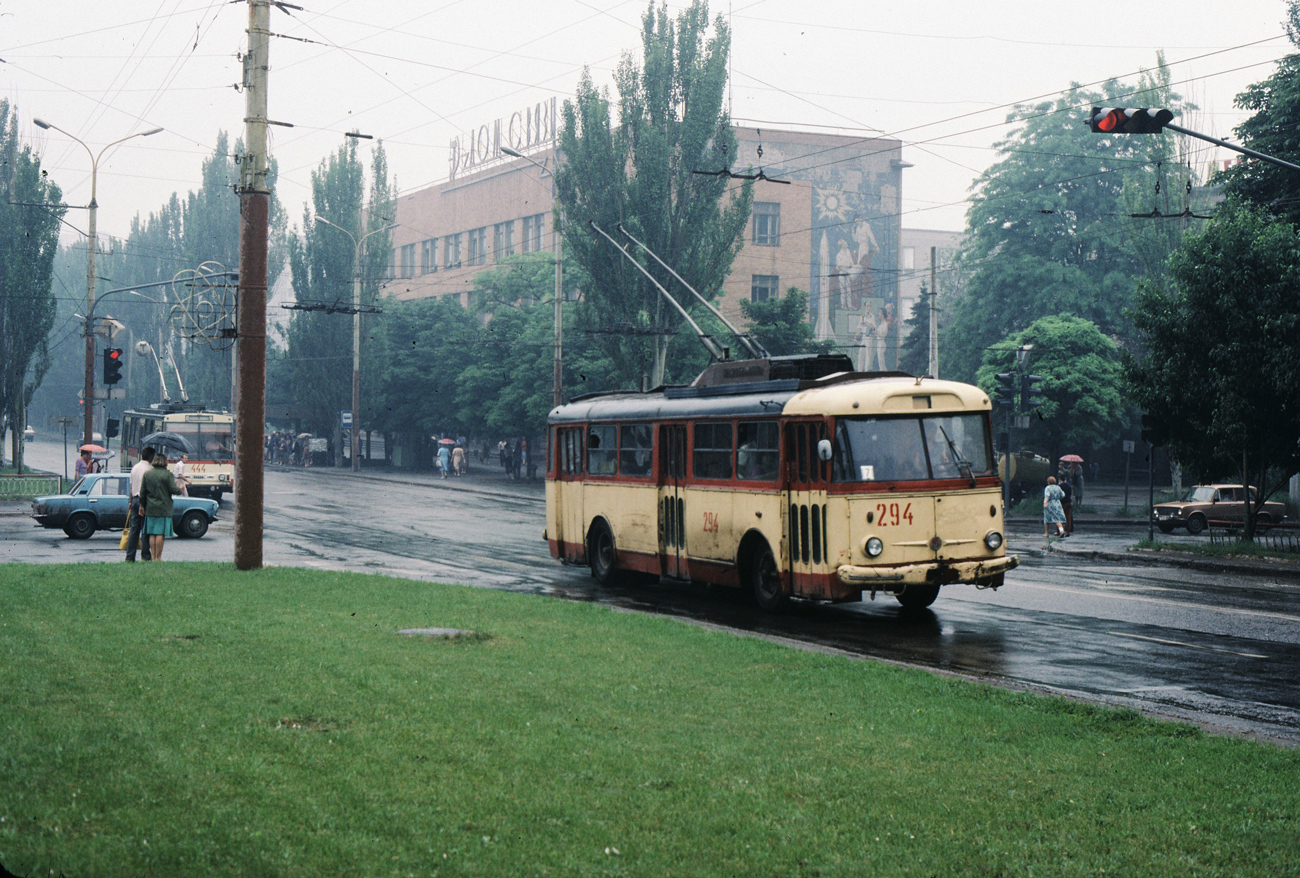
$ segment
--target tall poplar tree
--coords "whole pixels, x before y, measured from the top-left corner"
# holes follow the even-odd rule
[[[47,179],[30,147],[19,140],[17,114],[6,99],[0,99],[0,189],[5,197],[0,202],[0,440],[6,426],[13,429],[12,458],[21,467],[21,444],[18,438],[25,426],[25,408],[49,364],[46,341],[54,324],[56,305],[51,286],[62,213],[60,189]]]
[[[669,355],[676,333],[687,329],[678,313],[618,250],[589,226],[593,222],[625,244],[616,227],[621,223],[705,295],[717,295],[741,246],[752,203],[752,184],[734,188],[726,177],[693,173],[730,167],[736,156],[736,141],[724,105],[731,31],[720,15],[710,29],[706,2],[695,0],[672,21],[665,6],[649,6],[643,20],[641,65],[625,54],[616,74],[617,120],[608,94],[597,90],[585,71],[574,100],[565,102],[560,140],[564,160],[555,177],[565,240],[572,257],[591,278],[576,322],[593,336],[623,373],[615,382],[635,386],[644,375],[652,386],[662,384],[671,373]],[[646,259],[647,267],[670,292],[681,293],[680,286],[659,266]]]

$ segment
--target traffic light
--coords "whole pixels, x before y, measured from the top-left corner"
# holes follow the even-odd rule
[[[1041,375],[1025,374],[1021,376],[1021,406],[1024,411],[1030,411],[1042,405],[1047,400],[1039,395],[1042,391],[1040,385]]]
[[[112,385],[119,383],[122,378],[122,364],[123,350],[119,348],[111,348],[103,350],[103,384]]]
[[[1103,108],[1093,107],[1089,119],[1090,128],[1093,133],[1122,134],[1153,134],[1162,132],[1165,125],[1172,120],[1173,114],[1170,110],[1161,108]]]
[[[116,437],[119,435],[120,427],[120,420],[115,418],[108,418],[106,422],[105,437],[107,439],[111,439]]]
[[[1015,400],[1015,377],[1013,373],[998,373],[995,377],[997,382],[995,396],[995,400],[999,403],[1014,406]]]
[[[1160,447],[1166,444],[1168,440],[1168,432],[1167,425],[1155,416],[1144,412],[1141,416],[1141,439],[1152,447]]]

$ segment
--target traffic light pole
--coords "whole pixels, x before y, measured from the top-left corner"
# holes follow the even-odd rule
[[[1278,166],[1293,170],[1300,171],[1300,166],[1248,148],[1230,143],[1224,140],[1200,133],[1172,123],[1165,123],[1163,127],[1188,136],[1194,137]]]

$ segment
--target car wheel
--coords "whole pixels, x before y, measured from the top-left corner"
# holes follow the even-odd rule
[[[1256,515],[1254,520],[1257,527],[1261,525],[1267,526],[1272,524],[1272,518],[1270,514],[1265,512],[1261,512]]]
[[[940,589],[939,585],[909,585],[901,592],[897,593],[895,597],[904,608],[910,610],[919,610],[930,606],[937,598]]]
[[[590,563],[593,577],[602,585],[613,585],[618,579],[617,555],[612,534],[607,524],[603,521],[597,521],[591,528],[588,544]]]
[[[1163,522],[1158,522],[1157,526],[1161,533],[1166,534],[1170,534],[1174,529],[1174,524],[1161,521]]]
[[[73,516],[64,527],[65,533],[71,538],[81,540],[87,539],[94,534],[97,528],[95,519],[92,515],[83,513]]]
[[[778,567],[772,551],[764,542],[759,550],[755,552],[747,570],[750,590],[758,606],[765,611],[773,612],[782,609],[788,600],[783,587]]]
[[[208,518],[201,510],[192,510],[182,515],[178,535],[184,538],[197,539],[205,535],[209,526]]]
[[[1191,535],[1197,535],[1205,529],[1207,523],[1205,517],[1200,514],[1194,514],[1188,520],[1186,526],[1187,532]]]

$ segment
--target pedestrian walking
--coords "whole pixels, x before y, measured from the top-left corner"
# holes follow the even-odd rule
[[[141,482],[140,499],[141,509],[145,517],[144,532],[147,536],[153,562],[162,560],[163,548],[166,537],[176,536],[173,529],[174,496],[181,493],[181,487],[172,472],[167,469],[167,451],[159,449],[154,456],[151,469],[143,474]]]
[[[129,476],[130,494],[128,520],[128,532],[125,561],[135,563],[137,550],[145,561],[152,561],[152,553],[146,536],[142,541],[142,532],[144,524],[144,517],[140,507],[140,494],[143,476],[148,471],[152,469],[153,449],[146,446],[141,452],[141,459],[131,468]]]
[[[1062,490],[1056,483],[1055,477],[1049,477],[1044,493],[1043,510],[1043,515],[1045,530],[1045,538],[1050,538],[1054,530],[1057,536],[1064,536],[1065,515],[1061,502],[1064,495]]]
[[[1062,492],[1063,496],[1061,500],[1061,504],[1064,514],[1065,519],[1064,528],[1064,536],[1068,536],[1072,534],[1073,530],[1073,489],[1063,471],[1058,485]]]
[[[455,475],[459,477],[465,474],[466,466],[465,448],[458,444],[452,449],[452,463]]]
[[[440,444],[437,454],[438,463],[441,473],[443,479],[447,479],[451,465],[451,452],[447,445]]]

